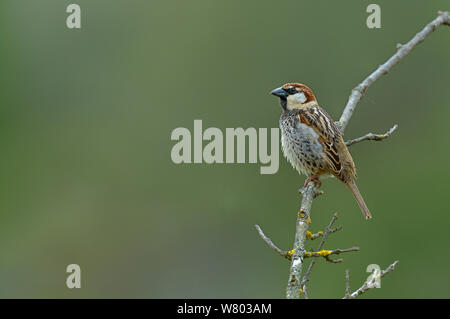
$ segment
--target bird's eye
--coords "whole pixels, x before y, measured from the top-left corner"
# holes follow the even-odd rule
[[[295,87],[289,87],[285,89],[286,92],[291,95],[298,93]]]

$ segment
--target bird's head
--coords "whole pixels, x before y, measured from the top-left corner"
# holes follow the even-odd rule
[[[294,109],[302,108],[308,106],[312,106],[312,104],[317,104],[317,101],[311,89],[304,84],[294,83],[287,83],[282,86],[271,91],[271,94],[276,96],[280,98],[280,102],[283,109],[290,111]]]

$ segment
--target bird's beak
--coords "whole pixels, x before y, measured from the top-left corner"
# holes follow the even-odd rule
[[[277,96],[280,98],[285,98],[289,95],[288,94],[282,87],[278,87],[280,88],[277,88],[270,92],[270,94]]]

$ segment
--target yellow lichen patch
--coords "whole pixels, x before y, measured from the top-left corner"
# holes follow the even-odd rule
[[[295,249],[288,251],[286,257],[286,258],[290,260],[292,259],[292,255],[295,253]]]
[[[332,252],[331,250],[322,250],[315,252],[311,252],[305,251],[304,256],[305,257],[325,257],[329,256]]]
[[[306,216],[305,212],[302,210],[301,209],[298,213],[297,217],[300,218],[305,218]]]
[[[329,256],[331,254],[331,250],[321,250],[315,253],[318,255],[324,257]]]

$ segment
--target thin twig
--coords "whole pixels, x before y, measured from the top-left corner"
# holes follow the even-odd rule
[[[398,127],[398,125],[396,123],[394,126],[385,133],[383,134],[379,134],[369,133],[365,135],[358,138],[347,141],[344,143],[348,146],[358,143],[365,140],[371,140],[380,141],[385,139],[392,135],[392,134]]]
[[[307,292],[307,288],[308,287],[304,286],[301,291],[302,291],[303,295],[305,299],[309,299],[308,290]]]
[[[324,257],[327,261],[332,262],[342,262],[342,259],[337,260],[333,260],[328,257],[331,255],[338,255],[342,253],[350,252],[355,251],[359,251],[360,247],[352,247],[350,248],[345,249],[325,250],[321,250],[314,252],[305,251],[304,256],[306,258],[310,258],[310,257],[314,258],[319,257]]]
[[[369,87],[383,75],[387,73],[399,62],[407,55],[409,54],[414,47],[425,40],[425,38],[438,28],[441,24],[449,25],[450,17],[448,12],[439,12],[438,17],[425,26],[425,28],[414,36],[410,41],[403,45],[399,45],[397,52],[384,63],[381,65],[367,77],[357,86],[353,89],[343,112],[338,123],[341,130],[344,131],[357,105],[360,101]]]
[[[325,230],[323,237],[319,245],[317,250],[319,250],[320,251],[323,247],[327,239],[330,232],[331,228],[338,217],[337,213],[334,213],[331,219],[329,224]],[[311,261],[305,274],[302,279],[301,284],[302,289],[304,289],[306,282],[307,282],[310,275],[312,269],[316,261],[317,257],[313,257]]]
[[[316,233],[312,233],[308,231],[307,230],[306,239],[310,240],[314,240],[319,238],[323,236],[324,234],[323,230]],[[335,228],[330,230],[330,234],[341,230],[344,228],[341,226],[339,226]]]
[[[274,244],[270,238],[266,236],[259,225],[255,225],[255,227],[260,237],[261,238],[266,242],[269,247],[270,247],[279,254],[284,257],[289,259],[289,251],[286,251],[279,248]]]
[[[379,272],[379,274],[374,274],[371,276],[369,281],[365,282],[362,286],[352,293],[348,295],[347,294],[342,298],[345,299],[352,299],[357,297],[371,289],[376,287],[376,282],[381,278],[390,272],[392,272],[395,268],[399,261],[396,261],[393,263],[383,271]]]

